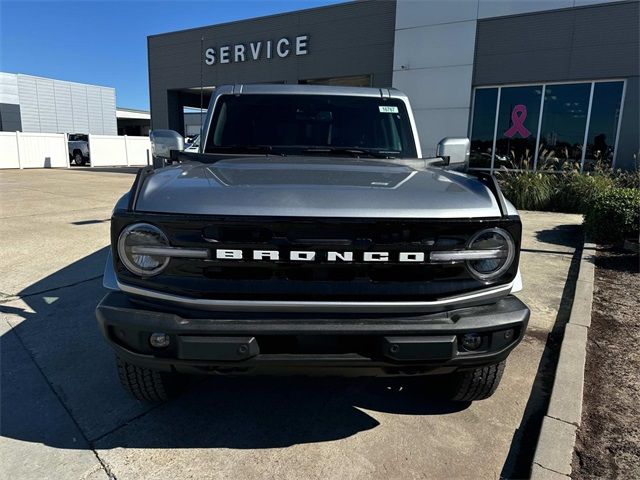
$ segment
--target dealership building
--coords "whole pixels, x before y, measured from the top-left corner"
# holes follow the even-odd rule
[[[148,136],[150,128],[150,113],[147,111],[116,107],[116,93],[115,88],[15,73],[0,72],[0,132],[48,133]]]
[[[152,128],[169,128],[185,133],[185,108],[199,107],[203,93],[205,108],[213,88],[223,84],[271,83],[366,86],[401,89],[410,97],[425,154],[434,154],[437,141],[446,136],[469,136],[472,141],[471,166],[481,169],[513,168],[557,169],[572,163],[588,170],[598,163],[631,169],[639,150],[640,2],[633,1],[554,0],[539,1],[493,0],[376,1],[364,0],[163,34],[148,37],[149,82]]]
[[[6,72],[0,72],[0,131],[11,132],[92,134],[113,135],[117,134],[116,97],[114,88]]]

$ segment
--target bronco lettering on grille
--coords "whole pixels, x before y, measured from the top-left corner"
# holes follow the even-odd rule
[[[279,261],[284,260],[306,262],[315,261],[338,262],[352,262],[356,261],[367,262],[395,262],[408,263],[425,262],[426,257],[425,252],[399,252],[377,251],[354,252],[352,251],[323,251],[319,252],[306,250],[295,251],[261,250],[215,249],[215,258],[221,260],[244,260],[267,261]]]

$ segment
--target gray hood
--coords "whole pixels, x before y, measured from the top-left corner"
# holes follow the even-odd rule
[[[275,157],[241,157],[226,159],[213,164],[190,162],[158,170],[148,177],[138,197],[135,210],[158,213],[221,215],[320,217],[444,218],[496,217],[500,215],[498,204],[487,187],[472,177],[438,168],[417,169],[384,161],[352,158]]]

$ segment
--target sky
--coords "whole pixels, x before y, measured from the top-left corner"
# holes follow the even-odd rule
[[[49,1],[37,2],[28,0],[16,1],[0,0],[0,71],[27,74],[112,87],[116,88],[116,102],[118,107],[148,110],[149,105],[146,36],[155,34],[343,2],[344,0],[260,0],[140,1],[103,1],[79,0],[68,2]]]

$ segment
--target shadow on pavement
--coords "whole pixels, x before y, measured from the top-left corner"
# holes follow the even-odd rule
[[[0,435],[22,441],[41,443],[62,449],[131,447],[144,448],[272,448],[304,443],[328,441],[347,437],[376,427],[379,423],[376,417],[386,413],[413,415],[441,415],[463,410],[468,404],[438,401],[429,392],[438,390],[438,378],[420,379],[273,377],[211,377],[194,379],[194,387],[177,400],[159,405],[142,404],[128,397],[118,383],[113,353],[100,334],[94,318],[94,308],[105,293],[100,278],[93,277],[98,263],[104,264],[107,251],[106,247],[29,286],[21,293],[22,299],[0,304],[0,312],[15,327],[0,337],[1,364],[2,368]],[[84,438],[78,440],[69,428],[62,428],[63,415],[51,415],[52,410],[63,411],[58,404],[48,403],[33,385],[39,382],[46,391],[48,386],[70,415]],[[38,366],[26,373],[17,353],[22,345]],[[76,281],[79,272],[85,272],[85,280]]]
[[[551,331],[547,335],[529,328],[527,335],[535,337],[544,342],[544,350],[538,366],[532,389],[527,402],[521,423],[515,432],[510,449],[500,474],[500,478],[529,478],[531,467],[543,418],[546,413],[555,375],[555,370],[559,355],[560,347],[565,326],[569,318],[575,292],[575,285],[579,270],[582,248],[581,244],[582,230],[579,225],[560,225],[552,229],[537,231],[535,235],[538,241],[574,248],[558,311]],[[563,253],[544,250],[528,250],[544,253]],[[567,257],[571,253],[563,252]]]
[[[581,230],[580,225],[570,224],[558,225],[551,229],[540,230],[535,232],[536,240],[545,243],[562,246],[576,248],[581,241],[581,237],[577,235]]]
[[[71,169],[70,171],[87,172],[115,173],[132,174],[136,174],[143,166],[129,167],[124,166],[120,167],[76,167]]]

